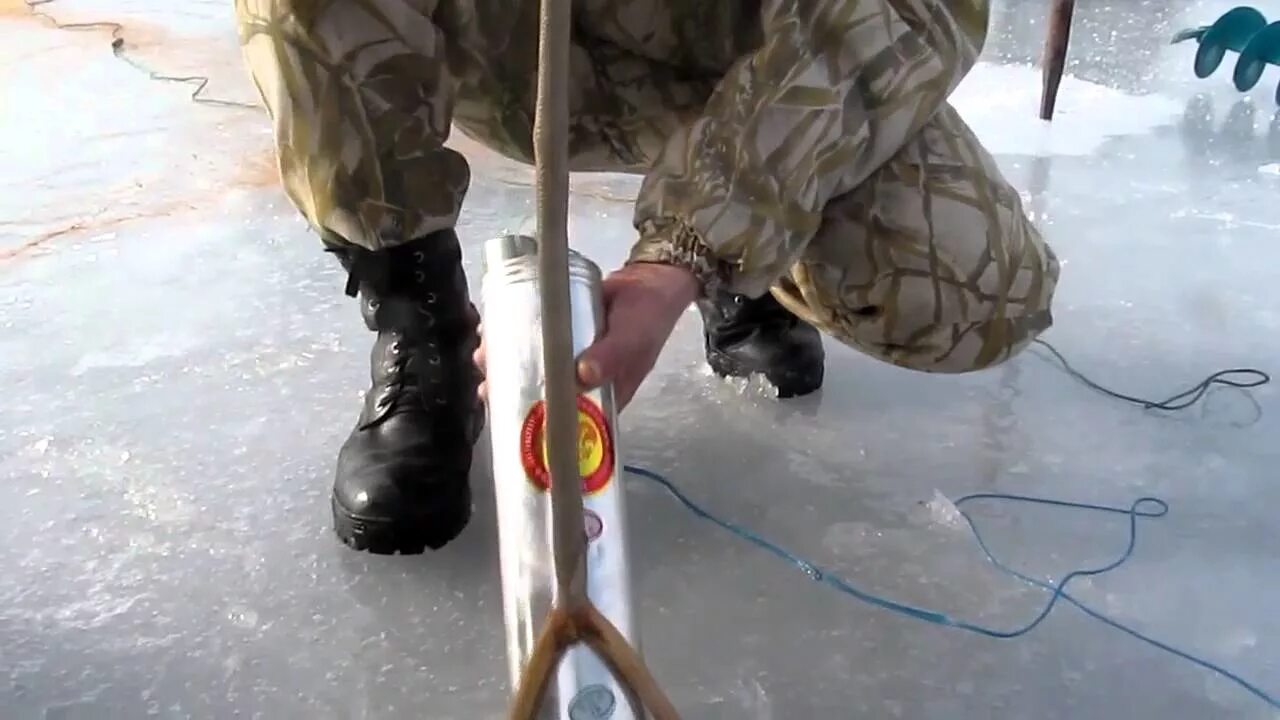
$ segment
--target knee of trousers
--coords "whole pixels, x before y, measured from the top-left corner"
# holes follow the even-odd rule
[[[868,355],[893,365],[924,372],[952,374],[972,372],[994,367],[1017,355],[1053,325],[1052,305],[1061,269],[1057,257],[1026,221],[1017,232],[1025,235],[1020,242],[1005,243],[1003,248],[1016,247],[1023,251],[985,268],[958,268],[939,258],[911,257],[869,273],[856,259],[873,257],[863,251],[846,254],[850,263],[833,264],[829,255],[803,258],[772,287],[772,293],[785,307],[829,336]]]
[[[270,117],[281,180],[289,200],[330,245],[353,246],[372,251],[387,249],[456,226],[470,181],[470,167],[461,153],[445,146],[455,99],[454,84],[445,59],[443,34],[431,18],[432,0],[376,0],[320,3],[295,0],[238,0],[236,7],[243,58]],[[396,23],[371,21],[374,16],[395,17]]]

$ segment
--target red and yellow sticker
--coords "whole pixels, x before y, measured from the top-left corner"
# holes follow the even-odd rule
[[[608,424],[601,409],[589,398],[579,395],[577,399],[578,419],[578,461],[583,493],[592,496],[606,488],[612,478],[614,467],[614,452]],[[549,490],[551,486],[544,429],[545,425],[545,402],[539,401],[530,410],[523,424],[520,440],[521,459],[527,476],[535,486],[544,491]]]

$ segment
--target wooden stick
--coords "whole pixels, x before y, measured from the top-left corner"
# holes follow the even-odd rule
[[[1075,0],[1053,0],[1042,63],[1043,86],[1040,110],[1040,119],[1050,121],[1053,117],[1059,88],[1064,71],[1068,51]]]
[[[569,195],[568,146],[569,114],[569,59],[572,0],[542,0],[540,10],[540,41],[534,143],[537,172],[537,207],[546,413],[545,432],[551,481],[552,535],[557,588],[555,603],[515,690],[510,717],[514,720],[535,720],[555,671],[566,651],[585,638],[612,670],[628,693],[638,698],[655,720],[679,720],[679,716],[640,657],[613,624],[591,602],[586,589],[586,539],[583,524],[583,500],[577,460],[577,389],[569,291],[567,222]]]
[[[680,720],[679,714],[641,658],[612,623],[588,601],[572,614],[561,605],[552,610],[523,674],[513,702],[510,716],[511,720],[535,720],[554,674],[554,669],[566,651],[579,642],[586,642],[611,669],[624,687],[638,699],[654,720]]]
[[[593,606],[589,605],[584,609],[588,616],[579,626],[581,636],[609,666],[622,683],[638,698],[643,706],[652,714],[653,720],[679,720],[679,713],[665,694],[640,656],[629,644],[613,624]]]
[[[544,430],[551,486],[553,550],[558,600],[572,610],[587,602],[582,490],[577,457],[577,382],[573,346],[569,284],[567,225],[569,194],[568,158],[570,13],[572,0],[545,0],[541,1],[539,61],[534,137],[539,255],[539,281],[542,316],[544,389],[546,409]]]
[[[558,662],[571,643],[572,624],[568,614],[559,606],[552,610],[535,645],[534,650],[524,670],[512,704],[511,717],[516,720],[535,720],[539,711]]]

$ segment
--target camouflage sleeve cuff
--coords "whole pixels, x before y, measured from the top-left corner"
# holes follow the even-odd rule
[[[730,266],[713,255],[711,249],[694,228],[682,221],[670,218],[644,220],[638,227],[640,237],[632,249],[626,264],[639,263],[655,263],[682,267],[692,272],[698,282],[702,296],[712,296],[730,281]]]

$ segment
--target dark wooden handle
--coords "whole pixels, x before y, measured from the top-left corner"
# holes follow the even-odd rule
[[[1075,3],[1075,0],[1053,0],[1042,62],[1043,86],[1040,109],[1040,119],[1051,120],[1055,112],[1057,97],[1066,62]]]

